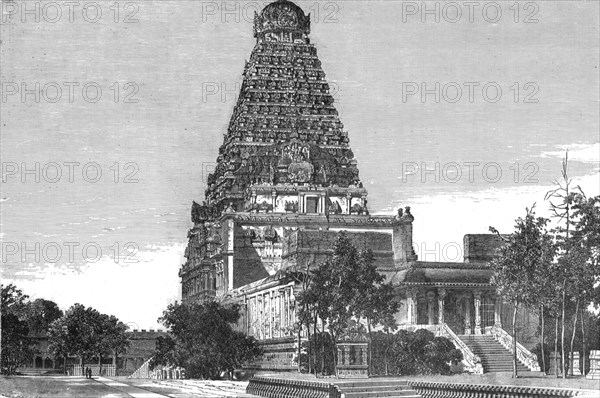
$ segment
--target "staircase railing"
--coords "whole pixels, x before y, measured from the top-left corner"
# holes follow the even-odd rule
[[[478,374],[483,374],[483,368],[481,363],[481,359],[473,353],[470,349],[451,329],[446,323],[436,325],[439,327],[438,331],[439,335],[449,338],[453,342],[457,349],[461,351],[463,355],[463,364],[468,372]]]
[[[537,355],[531,352],[524,347],[517,341],[517,359],[524,365],[532,371],[541,371],[538,361]],[[513,353],[513,340],[511,335],[502,328],[496,325],[491,328],[491,333],[493,336],[501,345],[512,353]]]
[[[150,378],[151,371],[150,370],[149,366],[150,362],[152,359],[152,357],[147,360],[136,370],[129,376],[128,375],[128,379],[146,379]]]

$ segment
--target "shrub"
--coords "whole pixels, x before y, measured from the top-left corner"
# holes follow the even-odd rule
[[[372,345],[373,355],[372,370],[374,374],[399,375],[432,374],[450,374],[450,364],[462,361],[462,354],[451,341],[444,337],[435,337],[433,333],[423,328],[413,332],[401,330],[394,334],[387,334],[380,332],[374,333]]]

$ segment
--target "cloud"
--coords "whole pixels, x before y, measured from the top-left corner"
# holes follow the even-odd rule
[[[593,144],[573,144],[558,146],[559,150],[542,152],[540,157],[547,158],[564,158],[566,151],[568,151],[569,160],[587,163],[600,163],[600,143]]]
[[[503,233],[510,233],[514,228],[514,219],[525,215],[525,208],[536,204],[536,213],[540,216],[550,217],[549,204],[544,198],[545,194],[554,187],[551,185],[531,185],[505,188],[492,188],[476,192],[465,192],[418,196],[404,200],[402,206],[409,205],[415,218],[413,225],[415,249],[421,261],[462,261],[462,257],[456,254],[457,247],[462,248],[464,234],[489,234],[488,226],[493,226]],[[579,185],[588,196],[600,195],[600,184],[597,174],[573,178],[573,186]]]
[[[117,316],[121,321],[135,323],[142,328],[158,328],[157,319],[170,302],[180,299],[178,270],[181,263],[185,244],[175,244],[170,246],[152,247],[145,251],[140,251],[135,257],[136,263],[123,264],[114,262],[112,258],[104,257],[95,263],[88,263],[74,270],[65,266],[57,266],[49,264],[35,268],[37,279],[27,280],[23,279],[7,280],[8,283],[14,283],[33,299],[44,298],[55,301],[63,310],[78,302],[105,313]]]

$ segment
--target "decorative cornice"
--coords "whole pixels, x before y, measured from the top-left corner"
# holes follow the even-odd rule
[[[220,219],[222,221],[232,219],[237,222],[263,224],[284,223],[289,224],[304,225],[309,224],[318,226],[323,225],[338,227],[343,226],[368,226],[374,228],[390,228],[399,225],[411,224],[410,219],[404,218],[399,219],[392,216],[345,215],[333,215],[328,217],[324,215],[312,214],[284,213],[260,213],[236,212],[223,214]]]
[[[487,288],[491,289],[495,288],[491,284],[487,283],[479,283],[457,282],[399,282],[398,285],[401,286],[418,286],[441,287],[462,287],[483,288]]]

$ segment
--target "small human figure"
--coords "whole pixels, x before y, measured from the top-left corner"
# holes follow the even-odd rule
[[[87,380],[89,377],[89,367],[86,367],[85,370],[85,376]]]

